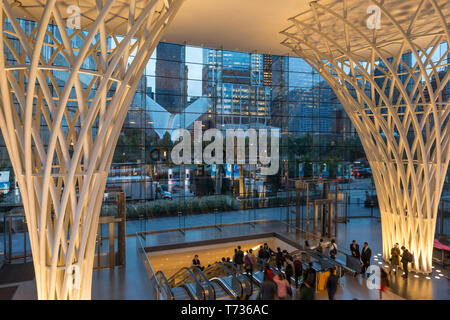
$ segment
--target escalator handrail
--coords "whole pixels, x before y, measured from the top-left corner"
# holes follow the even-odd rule
[[[202,293],[202,298],[205,299],[206,297],[206,295],[204,287],[200,282],[199,280],[193,271],[193,270],[187,267],[183,267],[170,278],[171,279],[175,278],[176,275],[182,272],[187,272],[187,274],[188,276],[193,279],[197,286],[198,287],[202,289],[201,295]],[[197,299],[199,298],[197,293],[196,292]],[[201,273],[200,269],[196,268],[194,269],[198,269]],[[170,280],[169,283],[170,285]]]
[[[175,298],[174,294],[171,289],[171,287],[165,275],[162,271],[157,271],[155,275],[159,283],[161,288],[163,288],[171,299],[171,300],[175,300]],[[159,278],[158,276],[159,274]],[[162,285],[161,283],[162,281]]]
[[[210,282],[214,282],[218,284],[226,293],[227,294],[236,298],[240,296],[231,288],[220,278],[218,277],[214,277],[210,279],[209,278]]]
[[[246,277],[243,275],[241,271],[237,269],[234,265],[230,263],[225,262],[223,263],[219,263],[220,266],[225,270],[226,270],[228,275],[230,275],[239,283],[240,287],[240,291],[238,295],[241,299],[244,295],[244,288],[245,286],[242,281],[243,279],[245,282]],[[250,288],[252,291],[251,281],[249,281],[250,283]]]
[[[205,287],[204,289],[203,282],[209,288],[212,294],[212,300],[216,300],[216,295],[215,290],[213,286],[200,268],[196,267],[193,267],[191,272],[202,287],[205,299],[206,301]],[[198,278],[197,276],[198,274]]]
[[[191,299],[192,300],[196,300],[196,299],[195,295],[191,292],[190,288],[185,284],[187,283],[184,283],[179,286],[179,287],[183,288],[185,290],[187,294]]]

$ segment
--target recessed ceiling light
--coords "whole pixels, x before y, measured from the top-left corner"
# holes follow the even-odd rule
[[[441,273],[438,275],[442,277],[444,275]]]
[[[419,276],[418,275],[414,275],[415,278],[419,278]]]
[[[440,277],[439,276],[435,276],[436,279],[440,279]]]
[[[430,280],[431,278],[427,276],[426,279]]]
[[[436,270],[437,273],[438,271],[438,273],[442,271],[440,270]]]

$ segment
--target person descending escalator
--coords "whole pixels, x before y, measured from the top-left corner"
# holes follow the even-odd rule
[[[310,288],[311,287],[315,288],[316,278],[316,272],[311,262],[310,262],[307,270],[305,271],[303,284],[308,284]]]
[[[274,275],[274,274],[269,265],[267,263],[265,266],[264,274],[267,274],[271,281],[272,279],[273,281]]]
[[[274,277],[274,280],[277,285],[277,290],[278,296],[280,300],[290,300],[292,296],[292,290],[289,283],[286,279],[284,275],[280,273]]]
[[[294,274],[294,267],[293,260],[292,256],[288,255],[287,257],[286,255],[285,271],[286,279],[289,283],[290,284],[292,280],[292,278]]]
[[[303,271],[303,269],[302,262],[297,258],[299,257],[295,257],[294,260],[294,272],[295,284],[296,288],[298,288],[299,280],[302,275]]]
[[[259,248],[258,252],[257,257],[258,262],[262,265],[264,262],[265,258],[266,254],[265,256],[265,250],[263,246],[261,245]]]
[[[278,246],[276,255],[275,258],[276,266],[281,272],[281,268],[284,262],[284,258],[283,253],[279,247]]]
[[[277,286],[275,282],[270,278],[269,274],[265,272],[264,274],[264,278],[263,282],[261,286],[261,290],[258,297],[259,300],[273,300],[277,299]]]
[[[250,249],[244,259],[244,262],[247,275],[248,275],[251,277],[252,277],[254,268],[256,264],[256,258],[254,254],[252,249]]]
[[[300,290],[300,300],[314,300],[315,298],[315,293],[316,271],[312,268],[312,263],[309,263],[309,268],[305,271],[304,280],[302,283]]]

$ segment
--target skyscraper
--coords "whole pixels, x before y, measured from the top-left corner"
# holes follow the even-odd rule
[[[162,42],[158,44],[156,51],[157,55],[156,68],[156,74],[158,75],[155,80],[155,101],[168,111],[172,113],[179,113],[185,108],[187,95],[187,68],[185,64],[185,47],[181,45],[165,43]]]
[[[217,115],[216,122],[220,125],[235,125],[258,124],[268,125],[270,118],[271,88],[271,59],[268,58],[264,59],[262,55],[237,52],[223,51],[210,49],[204,51],[204,56],[205,66],[203,72],[203,95],[211,97],[213,101],[213,108],[212,112]]]

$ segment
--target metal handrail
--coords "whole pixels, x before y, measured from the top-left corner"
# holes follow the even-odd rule
[[[155,290],[156,299],[160,301],[162,290],[157,277],[151,266],[150,262],[146,253],[143,245],[137,233],[136,235],[136,248],[143,259],[145,267],[153,286]]]
[[[197,267],[193,267],[191,271],[194,276],[194,277],[199,284],[201,284],[201,288],[203,289],[205,300],[216,300],[216,293],[214,287],[210,282],[209,280],[202,271]],[[209,289],[209,291],[205,291],[205,286],[202,284],[206,284],[207,289]],[[211,299],[206,299],[209,298]]]
[[[165,275],[162,271],[157,271],[155,276],[158,281],[159,286],[163,288],[171,299],[169,300],[175,300],[175,296],[167,279]],[[161,282],[165,283],[162,285],[159,283]],[[161,280],[158,279],[161,278]],[[158,276],[159,274],[159,278]]]
[[[194,273],[193,270],[198,269],[199,271],[199,269],[195,267],[191,269],[187,267],[184,267],[180,269],[180,270],[170,277],[169,281],[168,279],[169,284],[177,277],[179,273],[184,272],[188,275],[188,277],[192,278],[195,283],[196,290],[195,294],[197,299],[201,298],[203,300],[208,300],[207,298],[209,297],[208,292],[206,292],[204,287],[197,277]],[[212,287],[210,284],[208,285]]]

